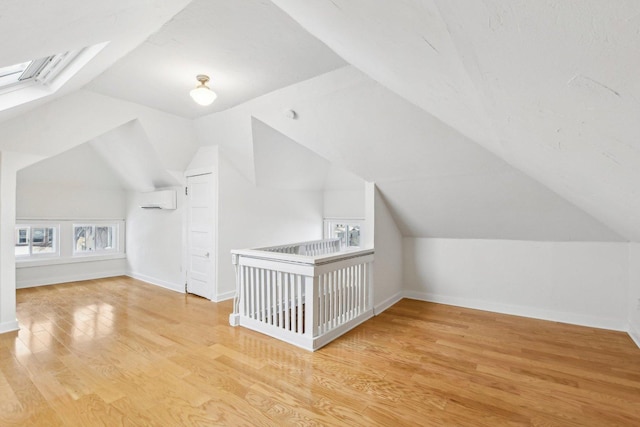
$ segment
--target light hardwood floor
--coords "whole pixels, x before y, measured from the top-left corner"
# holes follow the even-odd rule
[[[197,297],[182,295],[124,277],[21,290],[17,292],[20,332],[0,335],[0,426],[195,425],[265,426],[306,425],[391,426],[409,425],[494,426],[511,425],[640,426],[640,351],[626,334],[408,300],[403,301],[313,354],[244,329],[227,326],[232,303],[215,304]]]

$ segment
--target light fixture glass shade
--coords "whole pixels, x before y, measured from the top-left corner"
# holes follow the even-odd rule
[[[195,102],[200,105],[205,106],[211,105],[217,97],[217,94],[205,85],[201,84],[194,89],[190,91],[190,95]]]
[[[216,98],[217,98],[217,94],[210,89],[206,84],[211,79],[206,75],[200,74],[195,77],[201,83],[194,89],[190,91],[190,95],[194,101],[200,105],[205,106],[211,105]]]

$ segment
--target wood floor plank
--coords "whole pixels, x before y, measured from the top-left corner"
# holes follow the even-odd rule
[[[126,277],[114,277],[17,291],[17,313],[21,331],[0,335],[0,426],[100,426],[284,426],[288,425],[335,426],[640,426],[640,351],[624,333],[503,315],[411,300],[402,301],[313,354],[249,330],[228,326],[231,301],[216,304],[198,297],[176,293]]]

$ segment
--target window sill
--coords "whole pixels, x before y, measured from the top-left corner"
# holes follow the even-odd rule
[[[16,268],[25,268],[55,265],[70,264],[84,262],[92,262],[109,260],[122,259],[126,259],[126,254],[120,253],[115,254],[99,255],[90,255],[78,256],[71,258],[62,258],[58,257],[54,258],[30,259],[20,260],[16,258]]]

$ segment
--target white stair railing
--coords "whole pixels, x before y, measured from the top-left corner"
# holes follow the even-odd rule
[[[352,249],[340,251],[339,239],[328,239],[323,241],[308,242],[251,250],[233,250],[232,255],[236,271],[237,290],[230,322],[233,326],[244,326],[309,350],[316,350],[373,316],[372,303],[372,276],[373,250]],[[301,256],[301,252],[315,254]]]

